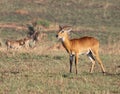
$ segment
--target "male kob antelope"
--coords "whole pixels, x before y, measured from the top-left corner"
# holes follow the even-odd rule
[[[90,73],[94,72],[93,71],[93,69],[95,65],[95,61],[97,60],[101,67],[103,73],[105,73],[105,69],[104,68],[101,59],[100,61],[98,50],[99,52],[99,41],[96,39],[95,38],[86,36],[81,38],[75,39],[69,39],[68,33],[72,30],[72,28],[68,26],[64,26],[64,27],[59,26],[59,31],[57,35],[55,36],[59,39],[60,39],[64,47],[69,54],[70,58],[69,57],[70,63],[70,72],[72,72],[72,68],[73,58],[75,55],[75,64],[76,74],[78,73],[77,69],[78,59],[78,55],[83,54],[85,53],[90,59],[92,63],[91,70],[90,68]]]

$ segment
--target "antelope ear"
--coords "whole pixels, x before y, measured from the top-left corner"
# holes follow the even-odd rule
[[[59,30],[62,30],[62,26],[60,24],[59,26]]]
[[[72,32],[72,28],[70,28],[67,30],[68,34],[71,30]]]

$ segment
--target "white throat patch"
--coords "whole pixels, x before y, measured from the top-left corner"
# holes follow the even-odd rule
[[[65,40],[64,36],[62,39],[63,43]]]

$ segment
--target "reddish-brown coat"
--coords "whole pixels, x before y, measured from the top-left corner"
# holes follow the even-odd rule
[[[71,31],[71,28],[66,26],[62,27],[60,25],[60,29],[57,35],[58,39],[61,39],[63,45],[65,49],[66,49],[70,56],[70,71],[71,73],[72,69],[73,56],[75,56],[75,61],[76,73],[77,75],[77,70],[78,56],[79,54],[83,54],[84,53],[89,54],[90,50],[91,51],[93,56],[95,56],[97,60],[100,65],[103,72],[105,72],[105,70],[103,66],[101,59],[100,61],[98,50],[99,52],[99,42],[96,38],[92,37],[90,37],[86,36],[81,38],[75,39],[69,39],[68,32]],[[89,56],[87,56],[91,59],[92,63],[92,66],[90,72],[93,72],[93,69],[95,64],[95,60],[93,59]]]

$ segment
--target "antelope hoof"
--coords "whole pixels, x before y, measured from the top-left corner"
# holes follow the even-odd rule
[[[103,72],[103,75],[106,75],[106,72]]]

